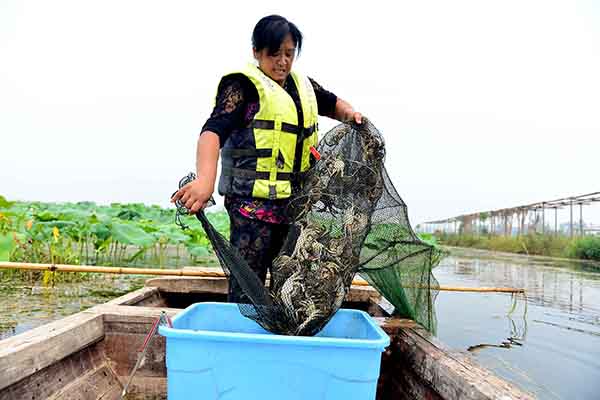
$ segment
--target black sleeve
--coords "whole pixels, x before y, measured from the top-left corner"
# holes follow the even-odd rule
[[[245,123],[245,113],[248,107],[248,103],[254,98],[259,98],[256,90],[248,78],[241,74],[233,74],[224,77],[219,84],[217,92],[215,106],[210,116],[200,132],[211,131],[215,133],[219,136],[221,148],[233,130],[244,128]]]
[[[313,87],[315,93],[318,106],[318,111],[319,115],[331,117],[335,116],[335,107],[337,99],[336,95],[324,89],[324,88],[311,78],[309,76],[309,79]]]

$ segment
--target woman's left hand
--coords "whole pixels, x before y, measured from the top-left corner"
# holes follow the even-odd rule
[[[341,122],[354,122],[359,125],[362,124],[362,113],[355,111],[353,107],[347,102],[340,98],[337,98],[335,110],[334,118]]]

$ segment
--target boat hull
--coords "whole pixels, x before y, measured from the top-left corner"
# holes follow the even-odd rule
[[[227,281],[221,278],[178,278],[151,278],[145,287],[101,305],[4,340],[0,341],[0,400],[31,399],[69,400],[76,399],[119,400],[123,386],[137,360],[137,351],[162,310],[173,317],[189,304],[204,301],[226,301]],[[424,329],[412,321],[388,316],[386,304],[372,288],[353,287],[346,299],[345,306],[369,312],[390,337],[391,343],[382,356],[380,377],[378,381],[377,399],[481,400],[502,398],[527,400],[535,398],[482,367],[468,354],[449,350]],[[152,338],[145,357],[129,387],[127,399],[166,399],[165,339],[157,334]]]

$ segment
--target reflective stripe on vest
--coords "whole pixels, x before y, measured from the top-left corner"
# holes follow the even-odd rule
[[[310,146],[316,146],[318,141],[318,130],[317,126],[318,110],[316,99],[312,85],[307,78],[293,72],[291,74],[298,91],[304,120],[299,122],[295,104],[291,97],[284,89],[255,66],[251,64],[239,72],[247,76],[256,88],[259,96],[259,109],[253,120],[246,129],[234,132],[234,135],[252,135],[250,140],[236,140],[236,143],[251,143],[251,147],[239,148],[231,145],[231,139],[226,142],[222,150],[223,165],[221,175],[220,192],[225,195],[230,194],[275,199],[288,198],[292,190],[291,180],[302,179],[310,165]],[[256,169],[244,168],[250,158],[255,160]],[[232,184],[232,179],[244,180],[245,184]],[[243,190],[238,188],[252,188]]]

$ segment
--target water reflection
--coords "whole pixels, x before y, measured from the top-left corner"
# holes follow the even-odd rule
[[[25,280],[22,281],[12,275],[9,279],[2,279],[5,272],[1,272],[0,277],[0,340],[83,310],[128,292],[143,285],[145,277],[133,276],[106,276],[98,275],[86,281],[74,283],[58,283],[54,286],[45,286],[41,283],[31,284]]]
[[[465,282],[482,286],[502,286],[526,289],[528,303],[578,313],[580,320],[598,325],[600,312],[600,265],[596,272],[589,272],[591,267],[581,268],[582,263],[571,263],[563,262],[552,264],[546,261],[527,263],[521,256],[509,261],[492,257],[484,258],[479,251],[477,258],[465,259],[467,255],[463,252],[448,258],[436,269],[435,274],[438,279],[444,279],[446,275],[466,276]]]
[[[434,272],[441,285],[486,287],[503,287],[526,288],[526,299],[520,296],[514,310],[510,294],[484,294],[440,292],[436,304],[438,319],[438,337],[452,347],[471,352],[483,365],[544,399],[598,399],[600,371],[600,268],[592,264],[561,261],[522,256],[498,255],[488,252],[465,250],[455,250]]]
[[[495,347],[498,348],[504,348],[508,349],[514,346],[523,346],[523,343],[526,338],[527,330],[527,326],[526,313],[521,317],[522,323],[518,324],[509,314],[507,318],[509,325],[510,336],[498,344],[480,343],[482,344],[473,345],[468,347],[467,351],[471,352],[475,352],[487,348]],[[516,296],[515,301],[516,303]]]

